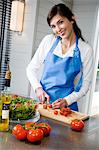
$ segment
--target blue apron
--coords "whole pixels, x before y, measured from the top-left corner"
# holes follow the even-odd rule
[[[80,79],[75,87],[74,82],[74,80],[77,74],[81,71],[82,67],[81,57],[80,55],[80,51],[78,47],[78,39],[76,36],[76,46],[73,52],[73,57],[68,57],[62,58],[53,54],[53,52],[58,43],[61,39],[60,37],[57,37],[55,41],[47,55],[44,62],[44,69],[41,80],[40,82],[44,90],[50,97],[50,103],[51,103],[60,98],[63,98],[67,96],[73,92],[74,91],[78,92],[79,91],[82,84],[82,74],[80,78]],[[77,102],[75,102],[72,104],[68,106],[73,110],[79,111],[78,110]]]

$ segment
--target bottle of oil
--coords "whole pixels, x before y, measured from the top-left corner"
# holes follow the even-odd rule
[[[1,93],[0,100],[0,131],[8,131],[9,129],[9,108],[11,100],[10,85],[11,78],[11,74],[10,69],[8,64],[7,70],[5,76],[5,84],[4,89]]]

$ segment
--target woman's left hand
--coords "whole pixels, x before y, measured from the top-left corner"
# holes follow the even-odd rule
[[[67,106],[67,104],[66,99],[60,98],[58,99],[54,102],[52,104],[53,108],[58,108]]]

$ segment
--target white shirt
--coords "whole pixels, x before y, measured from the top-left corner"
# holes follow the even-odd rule
[[[81,59],[83,63],[83,83],[81,88],[78,93],[74,91],[69,95],[65,97],[64,97],[69,105],[78,100],[86,94],[89,89],[91,81],[93,68],[93,52],[92,48],[88,44],[84,42],[80,39],[78,41],[78,46],[80,50],[81,55]],[[47,54],[52,46],[56,39],[54,35],[52,34],[45,36],[41,42],[36,52],[31,61],[27,67],[26,72],[27,72],[27,76],[34,90],[35,91],[38,87],[42,87],[40,83],[40,79],[38,74],[42,75],[41,74],[40,71],[44,64],[43,64],[45,57],[46,59]],[[56,47],[53,52],[56,55],[63,58],[69,56],[73,57],[73,51],[75,47],[76,43],[73,44],[65,54],[62,54],[61,41],[59,41],[58,45]],[[74,79],[78,81],[79,75]]]

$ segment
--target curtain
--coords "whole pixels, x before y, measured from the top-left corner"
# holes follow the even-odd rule
[[[4,82],[5,74],[7,68],[7,64],[9,64],[10,58],[11,41],[11,32],[9,28],[10,23],[11,7],[11,2],[12,4],[11,0],[0,0],[0,91],[3,90],[4,86]]]

